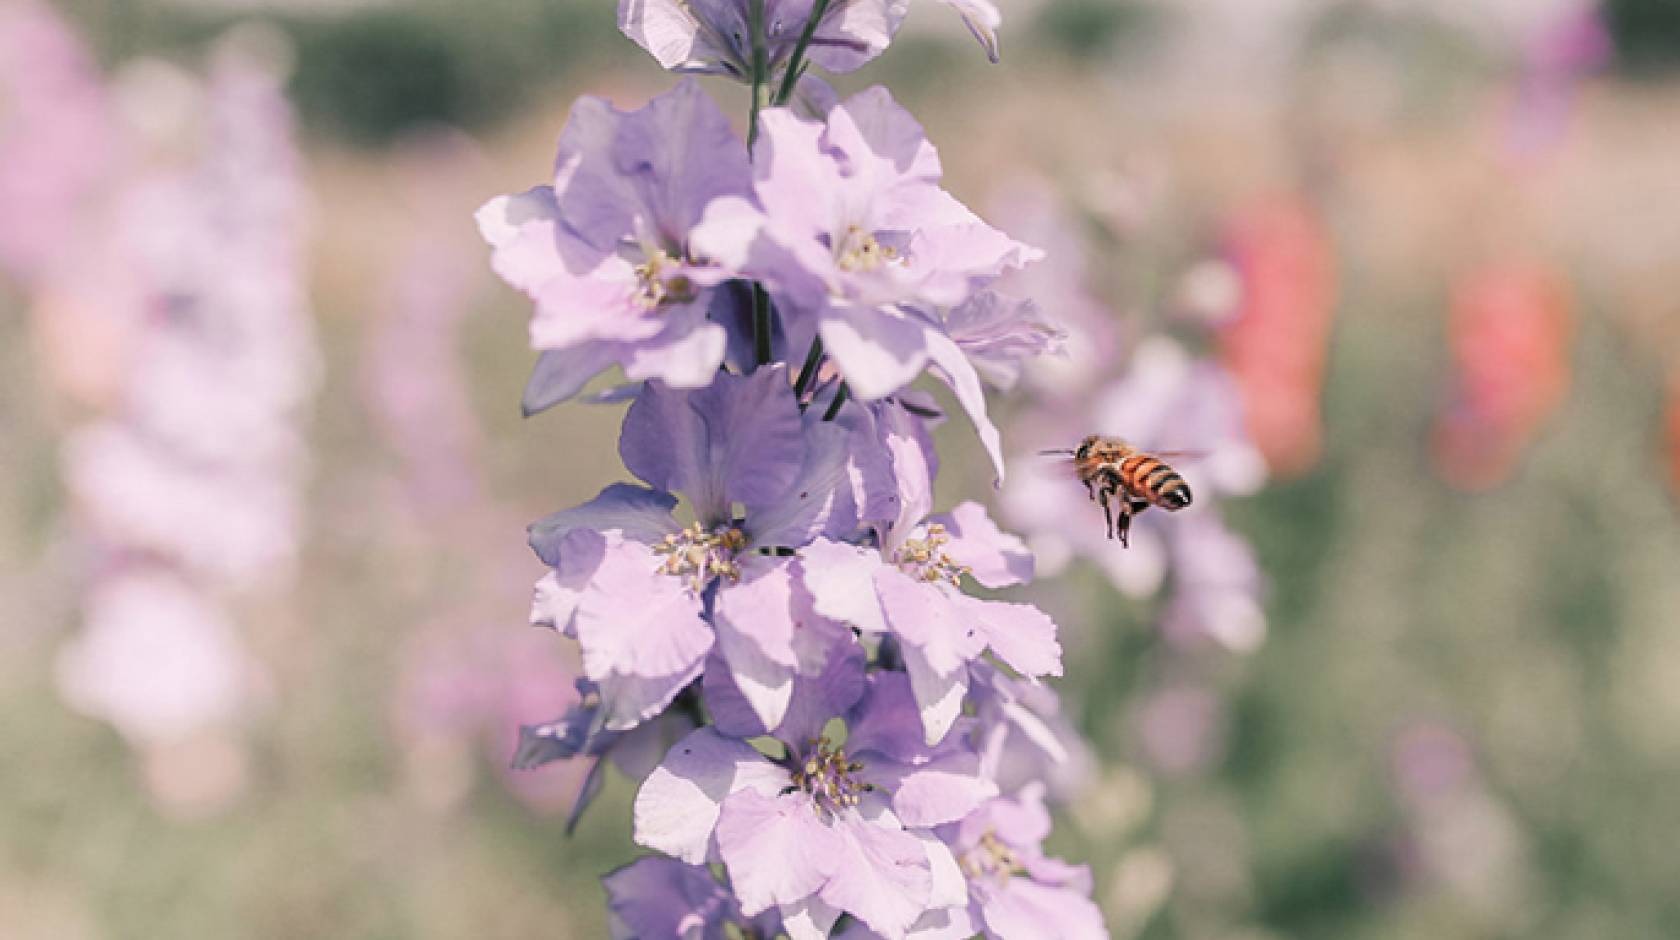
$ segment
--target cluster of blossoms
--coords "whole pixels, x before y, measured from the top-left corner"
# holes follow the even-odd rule
[[[908,386],[926,371],[951,388],[1002,478],[1001,442],[987,414],[981,377],[1010,372],[1058,339],[1031,303],[992,290],[1000,276],[1038,259],[1040,253],[994,229],[940,188],[940,161],[916,121],[880,87],[842,101],[805,69],[852,70],[885,48],[905,10],[904,0],[623,0],[621,27],[671,69],[728,74],[752,83],[753,111],[746,143],[692,79],[628,114],[592,97],[577,102],[561,136],[553,184],[490,201],[477,216],[498,273],[535,302],[530,336],[542,353],[524,398],[528,412],[569,400],[611,366],[630,381],[595,398],[628,401],[618,452],[634,478],[531,525],[531,546],[551,571],[538,583],[531,619],[577,641],[582,663],[578,702],[555,722],[525,728],[516,765],[580,757],[592,763],[574,817],[600,789],[609,763],[641,781],[635,801],[634,839],[657,852],[607,876],[613,937],[964,937],[1106,937],[1086,870],[1046,858],[1039,847],[1050,827],[1038,781],[1068,755],[1036,680],[1062,672],[1055,624],[1035,607],[968,594],[967,585],[1004,589],[1032,577],[1032,555],[972,501],[933,513],[935,402]],[[997,15],[987,2],[954,4],[993,53]]]
[[[8,8],[6,36],[21,43],[4,61],[20,70],[5,81],[12,98],[0,137],[18,160],[0,168],[8,265],[28,294],[39,340],[58,390],[93,416],[66,435],[62,470],[86,570],[83,630],[61,651],[58,683],[69,705],[110,722],[146,757],[149,783],[161,801],[191,810],[235,793],[243,763],[235,732],[264,689],[263,677],[235,621],[238,598],[285,585],[298,547],[301,492],[307,455],[299,424],[314,389],[317,365],[302,281],[303,222],[291,117],[264,33],[236,33],[217,45],[205,80],[159,62],[136,63],[111,87],[104,83],[70,32],[47,11],[25,4]],[[17,183],[52,162],[62,146],[60,171],[22,217],[9,212],[28,191]],[[185,153],[170,150],[186,128],[199,131],[204,146]],[[126,158],[90,164],[85,152],[91,140]]]

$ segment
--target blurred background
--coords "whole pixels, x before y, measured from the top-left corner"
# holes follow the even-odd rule
[[[894,47],[839,88],[884,83],[929,126],[956,196],[1053,257],[1017,285],[1070,327],[1069,352],[993,400],[1019,481],[996,494],[965,420],[946,423],[941,504],[985,498],[1039,549],[1044,577],[1027,595],[1056,612],[1069,653],[1062,714],[1092,745],[1061,782],[1057,853],[1092,865],[1113,935],[1122,938],[1680,937],[1680,526],[1680,6],[1666,0],[1020,0],[1006,4],[1003,64],[990,67],[948,9],[919,0]],[[539,564],[523,546],[523,525],[619,479],[616,406],[573,404],[522,421],[528,305],[492,276],[470,214],[488,197],[544,182],[570,101],[591,92],[633,108],[674,81],[617,32],[605,0],[150,0],[0,0],[0,834],[0,938],[604,936],[599,875],[629,858],[629,781],[616,776],[570,838],[563,830],[580,769],[506,770],[519,725],[556,717],[574,697],[568,644],[523,624]],[[1151,446],[1195,444],[1213,419],[1192,414],[1215,393],[1239,403],[1219,467],[1181,467],[1219,514],[1167,520],[1119,560],[1079,492],[1067,513],[1035,489],[1031,453],[1155,401]],[[744,121],[741,89],[706,85]]]

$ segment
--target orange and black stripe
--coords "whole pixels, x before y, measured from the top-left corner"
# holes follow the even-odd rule
[[[1131,456],[1121,464],[1121,473],[1127,483],[1127,488],[1152,504],[1170,510],[1178,510],[1191,504],[1191,493],[1188,485],[1178,473],[1158,458],[1145,454]]]

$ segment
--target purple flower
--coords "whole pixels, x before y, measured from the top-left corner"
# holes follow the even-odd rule
[[[692,253],[689,234],[709,202],[721,196],[746,197],[752,188],[746,153],[722,112],[691,80],[632,113],[619,112],[597,97],[577,101],[560,139],[554,184],[491,200],[477,214],[480,231],[493,248],[496,273],[535,301],[530,335],[534,348],[545,350],[525,395],[528,414],[573,397],[590,378],[609,366],[620,365],[631,379],[658,378],[677,388],[708,384],[723,359],[727,339],[724,327],[708,318],[711,307],[728,299],[714,288],[734,273]]]
[[[618,21],[621,31],[655,58],[665,68],[681,72],[728,75],[747,82],[752,78],[751,0],[619,0]],[[814,30],[805,57],[828,72],[849,73],[876,57],[887,47],[908,12],[909,0],[830,0]],[[815,0],[764,0],[764,36],[768,77],[775,80],[789,64],[800,37],[814,9]],[[997,30],[1002,18],[990,0],[942,0],[958,12],[994,63],[998,60]]]
[[[915,119],[878,86],[834,106],[824,125],[805,120],[784,108],[763,112],[755,161],[757,205],[747,197],[725,197],[711,204],[692,241],[708,257],[766,283],[775,299],[792,348],[802,349],[819,335],[853,393],[863,400],[880,399],[906,386],[931,364],[974,419],[1002,478],[1002,464],[975,369],[937,311],[960,307],[974,292],[1006,271],[1035,261],[1041,254],[992,228],[937,185],[942,173],[938,156]]]
[[[689,938],[693,940],[720,940],[739,935],[726,929],[734,926],[750,937],[772,937],[779,931],[773,913],[754,918],[745,918],[733,896],[705,868],[669,859],[649,856],[630,863],[602,877],[608,896],[610,936],[615,940],[652,940],[656,938]]]
[[[978,372],[991,384],[1001,390],[1009,390],[1019,380],[1024,360],[1047,353],[1060,353],[1068,333],[1042,314],[1037,304],[1030,300],[1016,299],[988,290],[977,294],[948,313],[944,319],[947,332]]]
[[[620,29],[668,69],[685,72],[724,74],[748,81],[752,76],[751,0],[620,0],[618,15]],[[807,58],[829,72],[851,72],[883,52],[897,30],[908,7],[908,0],[831,0],[818,23],[806,53]],[[776,77],[788,63],[814,8],[814,0],[764,0],[764,24],[768,77]]]
[[[861,546],[822,537],[800,551],[803,576],[817,613],[875,636],[891,635],[897,639],[913,688],[927,742],[941,741],[956,720],[968,687],[969,665],[988,649],[1015,670],[1030,677],[1061,674],[1060,650],[1053,621],[1029,605],[983,600],[964,594],[959,587],[965,576],[993,589],[1024,583],[1032,574],[1032,557],[1018,539],[1000,532],[978,503],[962,503],[950,514],[925,518],[931,501],[932,473],[922,443],[909,427],[890,427],[884,438],[899,488],[896,517],[878,528],[875,546]]]
[[[1208,638],[1236,652],[1252,652],[1262,644],[1268,629],[1262,602],[1264,580],[1251,544],[1227,527],[1214,506],[1173,521],[1168,541],[1168,552],[1174,577],[1172,595],[1163,614],[1161,626],[1165,635],[1185,645]]]
[[[599,685],[607,730],[625,730],[656,714],[686,685],[698,677],[714,643],[766,724],[774,726],[788,706],[795,676],[820,670],[831,638],[845,630],[815,611],[796,558],[757,550],[799,548],[821,533],[850,533],[858,524],[837,493],[846,474],[846,429],[801,415],[783,367],[772,367],[743,376],[722,375],[708,388],[684,392],[650,381],[627,413],[619,447],[626,466],[653,489],[617,483],[581,506],[554,514],[531,526],[532,547],[554,570],[538,584],[532,621],[555,627],[579,639],[585,675]],[[684,493],[697,518],[685,528],[673,517],[674,492]]]
[[[960,820],[996,792],[994,787],[977,775],[978,757],[959,737],[929,748],[914,731],[916,707],[904,674],[881,672],[864,679],[862,658],[852,646],[822,677],[801,679],[798,717],[782,724],[776,735],[786,746],[786,757],[774,761],[747,744],[702,728],[674,747],[638,792],[635,804],[635,835],[637,842],[693,864],[722,861],[745,914],[777,909],[791,937],[825,937],[841,912],[849,913],[887,937],[899,937],[930,908],[949,906],[960,882],[950,852],[929,834],[910,831]],[[826,733],[830,718],[844,718],[846,738],[836,741]]]

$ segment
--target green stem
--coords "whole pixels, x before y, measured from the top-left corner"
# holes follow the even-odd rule
[[[849,387],[843,380],[836,392],[835,396],[823,417],[823,421],[831,421],[835,419],[849,395]]]
[[[802,401],[814,378],[824,353],[824,348],[822,340],[819,335],[813,341],[803,365],[797,377],[794,388],[797,401]]]
[[[752,0],[750,7],[750,27],[752,50],[752,96],[748,136],[749,158],[755,145],[759,129],[759,114],[766,103],[768,90],[768,73],[764,15],[765,0]]]
[[[757,365],[765,365],[772,360],[772,333],[771,304],[767,293],[761,284],[754,282],[752,288],[754,346]]]
[[[804,56],[819,24],[832,0],[817,0],[796,44],[785,71],[783,80],[774,100],[774,104],[778,106],[785,105],[791,97],[804,66]]]

